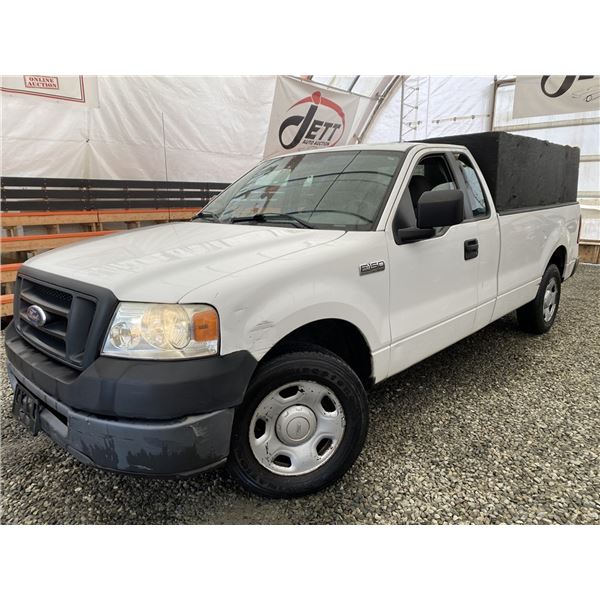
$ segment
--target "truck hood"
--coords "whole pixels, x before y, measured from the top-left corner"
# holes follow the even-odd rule
[[[160,225],[109,235],[46,252],[27,261],[26,266],[110,289],[118,299],[133,301],[176,302],[191,290],[252,267],[281,257],[336,240],[343,235],[345,231],[302,229],[253,225],[186,222]]]

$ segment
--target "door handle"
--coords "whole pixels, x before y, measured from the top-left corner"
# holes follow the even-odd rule
[[[479,248],[479,244],[477,239],[469,239],[464,242],[464,260],[470,260],[476,258],[478,255]]]

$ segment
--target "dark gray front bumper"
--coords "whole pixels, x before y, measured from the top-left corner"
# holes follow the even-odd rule
[[[169,420],[149,420],[105,418],[72,409],[49,395],[29,380],[9,363],[9,376],[13,385],[18,381],[29,393],[41,402],[40,427],[52,440],[82,462],[104,469],[126,473],[156,476],[188,476],[220,465],[225,462],[228,454],[234,412],[232,408]]]

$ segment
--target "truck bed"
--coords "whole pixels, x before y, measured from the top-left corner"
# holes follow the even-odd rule
[[[543,207],[534,210],[520,211],[498,215],[500,238],[500,251],[498,275],[498,296],[493,319],[498,318],[533,299],[548,260],[555,248],[563,247],[565,251],[564,256],[563,279],[568,278],[572,273],[578,253],[577,237],[580,213],[578,203],[547,208]]]

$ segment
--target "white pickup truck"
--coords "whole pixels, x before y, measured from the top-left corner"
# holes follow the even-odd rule
[[[212,200],[191,222],[172,223],[129,231],[47,252],[28,260],[20,270],[15,290],[14,320],[5,332],[9,375],[15,391],[13,413],[35,434],[42,431],[82,462],[108,470],[158,476],[187,476],[225,463],[249,490],[271,497],[288,497],[314,492],[339,479],[355,461],[365,441],[368,425],[368,389],[515,310],[523,330],[539,334],[548,331],[556,318],[562,282],[573,274],[577,263],[580,211],[573,191],[551,202],[520,198],[526,206],[498,212],[483,174],[466,144],[416,143],[361,145],[293,154],[264,161]],[[519,163],[527,181],[540,179],[544,155]],[[512,184],[506,202],[519,201],[519,190]],[[499,171],[495,187],[513,174]]]

